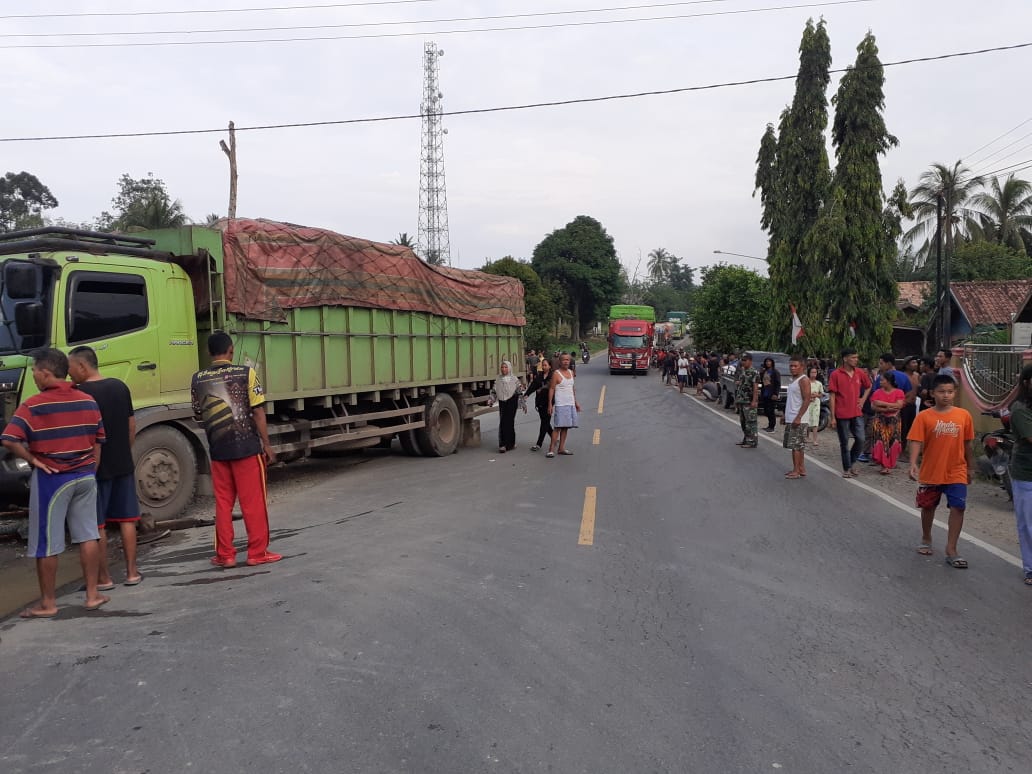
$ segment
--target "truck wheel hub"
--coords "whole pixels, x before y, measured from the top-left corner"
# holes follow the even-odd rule
[[[167,499],[176,489],[180,482],[180,474],[179,467],[174,455],[163,449],[154,449],[143,458],[137,468],[138,476],[138,483],[141,491],[148,499],[157,500]]]

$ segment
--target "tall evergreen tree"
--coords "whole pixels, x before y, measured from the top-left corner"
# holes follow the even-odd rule
[[[824,20],[816,24],[810,19],[805,27],[799,49],[800,63],[793,102],[781,115],[775,144],[774,129],[769,125],[762,139],[757,164],[756,187],[760,191],[763,208],[761,223],[770,235],[768,254],[770,284],[771,346],[782,348],[790,337],[789,304],[797,305],[805,327],[810,328],[823,318],[823,310],[818,307],[817,284],[813,282],[813,266],[807,264],[802,249],[803,240],[818,218],[827,199],[831,178],[825,135],[828,119],[827,88],[830,82],[831,50]]]
[[[888,132],[884,119],[884,73],[874,35],[869,32],[858,46],[855,65],[847,70],[832,101],[836,110],[832,136],[837,162],[833,185],[833,200],[807,240],[808,258],[826,277],[823,308],[828,310],[828,339],[839,344],[851,343],[850,324],[856,325],[855,347],[869,359],[888,347],[891,337],[891,325],[896,311],[897,289],[894,277],[895,261],[894,236],[898,234],[898,222],[886,212],[879,158],[899,142]]]

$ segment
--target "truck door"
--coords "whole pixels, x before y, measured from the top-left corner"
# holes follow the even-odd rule
[[[121,379],[128,385],[137,406],[156,402],[159,394],[159,371],[157,337],[151,306],[152,300],[148,290],[147,273],[122,273],[95,271],[73,271],[67,275],[65,314],[66,340],[70,348],[85,344],[96,351],[102,375]]]

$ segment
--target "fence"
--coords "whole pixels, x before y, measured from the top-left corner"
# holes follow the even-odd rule
[[[1006,404],[1013,400],[1023,363],[1023,356],[1028,347],[1008,345],[971,344],[962,346],[961,363],[965,383],[969,386],[975,400],[983,410],[997,408]]]

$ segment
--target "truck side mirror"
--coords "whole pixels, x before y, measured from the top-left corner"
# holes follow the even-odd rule
[[[43,336],[46,331],[46,321],[44,305],[40,302],[23,302],[17,304],[15,308],[15,322],[19,335],[24,339]]]
[[[42,287],[42,270],[40,266],[23,261],[9,261],[4,264],[3,273],[4,288],[9,298],[13,300],[22,299],[36,299],[41,295]]]

